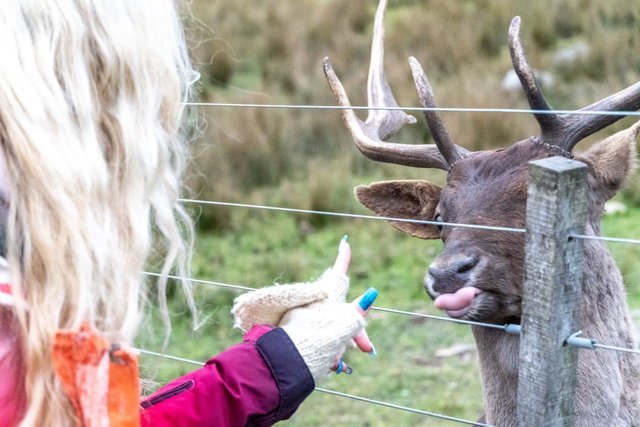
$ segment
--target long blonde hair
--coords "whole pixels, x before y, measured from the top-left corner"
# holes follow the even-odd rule
[[[7,255],[15,292],[26,300],[26,308],[16,308],[21,329],[28,408],[22,425],[73,425],[78,421],[54,374],[51,362],[52,340],[57,329],[77,329],[86,321],[111,341],[131,343],[140,319],[143,289],[142,271],[151,249],[161,248],[164,274],[177,265],[183,269],[188,263],[191,224],[178,202],[182,173],[186,166],[187,150],[181,130],[183,106],[193,74],[187,55],[177,7],[172,0],[137,1],[127,0],[3,0],[0,15],[0,140],[6,163],[10,196],[7,225]],[[160,302],[164,302],[164,281],[160,281]]]

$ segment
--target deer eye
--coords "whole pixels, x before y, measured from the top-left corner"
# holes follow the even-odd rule
[[[441,223],[444,222],[442,217],[438,212],[435,216],[434,221]],[[443,225],[441,224],[436,224],[436,228],[441,232],[443,229]]]

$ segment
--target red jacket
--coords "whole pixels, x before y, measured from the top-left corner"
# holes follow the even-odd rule
[[[173,381],[142,401],[141,426],[146,427],[185,426],[269,426],[292,415],[301,403],[313,390],[315,385],[311,373],[286,333],[281,328],[273,329],[268,326],[256,326],[245,335],[244,342],[230,348],[208,361],[204,367]]]

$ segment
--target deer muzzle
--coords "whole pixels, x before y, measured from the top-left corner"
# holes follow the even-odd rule
[[[469,254],[457,253],[450,255],[441,254],[430,266],[425,279],[425,288],[437,307],[444,310],[450,317],[462,317],[468,312],[475,297],[482,291],[472,286],[475,272],[480,260],[478,256]]]

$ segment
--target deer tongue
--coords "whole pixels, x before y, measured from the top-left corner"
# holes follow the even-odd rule
[[[435,299],[434,303],[437,308],[445,310],[449,316],[455,317],[459,317],[466,314],[474,297],[482,291],[474,287],[464,287],[453,293],[446,293],[439,296]]]

